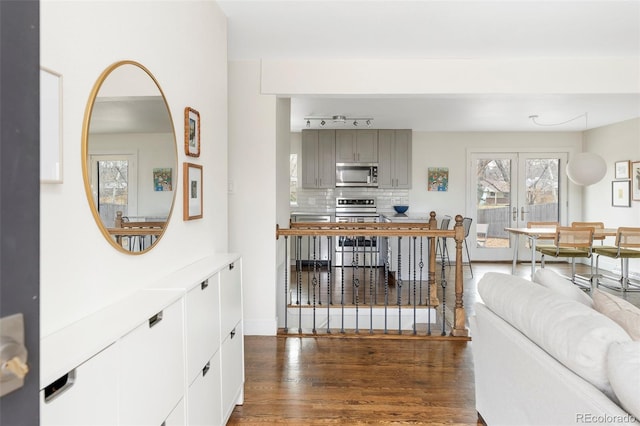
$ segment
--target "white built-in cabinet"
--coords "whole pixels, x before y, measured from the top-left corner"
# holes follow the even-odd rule
[[[365,129],[361,130],[335,130],[336,146],[336,163],[378,163],[378,130],[372,129]]]
[[[137,292],[130,297],[53,334],[41,339],[41,398],[40,411],[41,425],[154,425],[225,425],[235,406],[243,402],[244,374],[244,353],[242,325],[242,290],[241,259],[235,254],[205,258],[177,272],[156,285]]]
[[[335,187],[335,165],[336,161],[335,152],[336,147],[335,142],[335,130],[302,130],[302,162],[301,166],[302,178],[301,186],[304,188],[331,188]]]
[[[388,189],[407,189],[411,188],[411,167],[412,131],[407,129],[399,130],[378,130],[378,154],[379,158],[378,173],[378,187]]]

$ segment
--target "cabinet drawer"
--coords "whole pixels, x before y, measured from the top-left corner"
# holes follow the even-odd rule
[[[199,372],[199,373],[189,387],[188,392],[188,420],[190,425],[218,425],[222,424],[221,387],[220,353],[219,350]]]
[[[40,419],[42,425],[60,426],[113,425],[117,424],[118,391],[117,386],[117,376],[118,356],[116,344],[105,349],[80,365],[64,377],[47,386],[40,393]]]
[[[187,425],[185,414],[185,408],[184,397],[173,410],[161,425],[162,426],[183,426]]]
[[[184,392],[183,310],[182,299],[169,306],[122,338],[119,343],[119,365],[120,425],[160,425],[179,402]]]
[[[221,365],[223,366],[221,375],[222,383],[222,404],[225,422],[229,417],[233,409],[236,404],[242,404],[243,400],[244,372],[243,339],[242,323],[240,322],[233,328],[234,332],[230,332],[228,336],[223,336],[224,340],[221,347]]]
[[[188,381],[191,382],[218,349],[220,344],[219,276],[215,274],[188,292],[186,296],[186,327],[187,363]]]
[[[220,272],[220,292],[221,314],[221,337],[224,341],[225,337],[242,318],[242,294],[241,271],[241,260],[238,260],[227,267]]]

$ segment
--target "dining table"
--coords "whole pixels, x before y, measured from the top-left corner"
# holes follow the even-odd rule
[[[537,240],[543,239],[548,240],[554,239],[556,234],[556,227],[535,227],[531,228],[525,227],[506,227],[504,230],[515,236],[513,256],[512,267],[512,274],[515,274],[518,258],[519,242],[520,236],[525,236],[530,241],[531,255],[531,279],[534,275],[536,266],[536,246]],[[601,237],[616,236],[617,232],[617,228],[595,228],[593,236],[596,238]]]

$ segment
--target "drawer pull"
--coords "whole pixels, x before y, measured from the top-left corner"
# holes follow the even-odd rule
[[[149,325],[149,328],[151,328],[158,324],[163,318],[163,311],[161,311],[151,317],[148,321]]]
[[[53,382],[44,388],[44,400],[46,404],[50,402],[65,391],[72,387],[75,381],[75,370],[73,370],[68,373]]]
[[[229,266],[229,270],[233,270],[235,267],[234,263],[230,263]]]
[[[230,338],[233,339],[235,337],[236,333],[236,329],[234,328],[230,333]]]
[[[210,362],[206,362],[208,363],[203,367],[202,372],[203,377],[207,374],[210,369]]]
[[[201,290],[202,290],[206,289],[209,285],[208,279],[207,279],[202,282],[201,283]]]

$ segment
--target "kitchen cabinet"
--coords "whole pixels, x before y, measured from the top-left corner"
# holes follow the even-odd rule
[[[411,188],[412,138],[412,131],[408,129],[400,130],[378,130],[379,161],[378,168],[378,187],[388,189],[407,189]]]
[[[378,163],[378,130],[367,129],[365,130],[335,130],[336,146],[336,163]]]
[[[335,165],[336,161],[335,154],[335,130],[303,130],[302,135],[302,170],[301,183],[303,188],[331,188],[335,187]]]
[[[165,277],[155,285],[136,291],[127,297],[69,326],[41,339],[41,425],[137,425],[225,425],[236,404],[242,404],[244,393],[244,349],[243,344],[241,259],[238,255],[222,254],[204,258]]]

